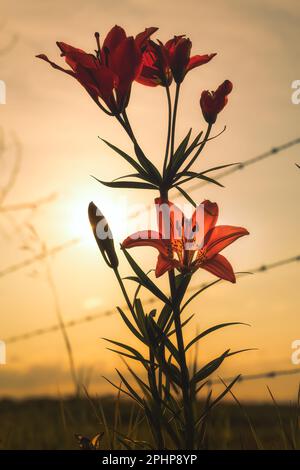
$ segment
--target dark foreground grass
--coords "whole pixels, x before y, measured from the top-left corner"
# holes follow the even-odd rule
[[[89,400],[85,398],[71,398],[62,400],[50,399],[36,399],[20,401],[0,400],[0,445],[2,449],[79,449],[75,433],[81,434],[90,438],[105,430],[102,411],[104,411],[106,422],[106,426],[113,429],[115,420],[115,398],[106,397],[101,399],[101,407],[98,399]],[[259,447],[266,449],[283,449],[297,446],[297,438],[292,431],[294,425],[298,425],[298,410],[287,405],[278,405],[278,409],[271,404],[255,405],[243,405],[243,410],[236,404],[228,404],[224,403],[214,410],[208,422],[205,447],[209,449],[255,449]],[[130,426],[133,437],[140,440],[147,440],[148,432],[146,423],[139,423],[134,431],[133,417],[137,412],[127,400],[122,400],[118,426],[118,430],[126,435]],[[104,436],[100,446],[105,449],[110,448],[107,440]],[[115,434],[113,446],[118,447],[118,440]]]

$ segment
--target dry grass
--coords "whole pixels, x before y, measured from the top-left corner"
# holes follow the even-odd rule
[[[91,438],[96,435],[104,433],[101,442],[101,448],[123,448],[118,437],[127,436],[141,441],[149,437],[146,423],[142,421],[137,409],[133,408],[131,403],[123,399],[119,403],[115,398],[108,397],[101,399],[101,405],[98,399],[92,398],[93,404],[87,398],[71,398],[63,400],[55,399],[35,399],[22,401],[2,400],[0,404],[0,419],[1,425],[0,436],[2,449],[78,449],[78,440],[74,437],[76,433]],[[299,448],[300,444],[296,429],[298,425],[298,414],[297,407],[277,404],[276,409],[273,404],[255,405],[243,405],[243,411],[236,403],[228,404],[223,403],[213,411],[208,421],[205,442],[205,447],[211,449],[257,449],[256,439],[249,425],[249,419],[255,431],[256,436],[264,449],[272,449]],[[114,432],[116,425],[118,433]],[[277,419],[280,412],[280,420]]]

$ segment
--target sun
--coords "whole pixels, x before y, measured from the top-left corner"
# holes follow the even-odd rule
[[[108,222],[113,235],[114,239],[117,244],[121,242],[126,236],[126,224],[127,202],[123,199],[118,199],[112,196],[108,197],[104,192],[100,195],[98,191],[92,195],[90,190],[69,198],[67,205],[67,217],[66,224],[69,237],[74,238],[79,238],[83,244],[95,246],[95,242],[94,237],[89,223],[87,210],[90,202],[93,201],[105,216]]]

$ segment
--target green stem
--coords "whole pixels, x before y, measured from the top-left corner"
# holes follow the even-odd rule
[[[119,284],[125,300],[128,307],[135,321],[136,321],[136,316],[133,305],[132,304],[127,293],[125,286],[119,272],[118,268],[117,268],[113,270],[115,271],[114,272]]]
[[[119,115],[114,116],[116,117],[116,118],[123,128],[133,143],[136,143],[136,140],[131,127],[127,116],[124,111],[123,116],[123,120],[122,117]]]
[[[180,89],[180,84],[177,84],[176,87],[175,97],[174,104],[173,118],[172,122],[171,139],[171,153],[170,160],[173,158],[174,154],[175,137],[176,129],[176,121],[178,106],[179,97]]]
[[[194,448],[194,426],[193,405],[191,401],[190,381],[189,372],[187,365],[182,329],[180,314],[180,301],[178,302],[176,289],[174,269],[169,272],[169,278],[171,293],[173,308],[175,329],[176,333],[177,344],[180,362],[181,378],[181,384],[185,424],[185,435],[186,439],[185,443],[186,449],[191,450]]]
[[[137,140],[135,136],[128,118],[126,111],[124,110],[123,114],[124,124],[125,122],[125,127],[124,127],[126,131],[127,131],[129,136],[134,144],[138,145]]]
[[[155,368],[155,356],[152,348],[150,344],[149,349],[149,359],[150,363],[149,378],[149,382],[151,386],[153,398],[155,403],[157,414],[159,418],[158,421],[158,425],[156,429],[155,428],[155,432],[157,439],[158,449],[164,449],[165,445],[164,443],[164,439],[161,427],[161,416],[162,408],[161,410],[162,399],[159,391],[157,385],[156,375]]]
[[[168,104],[168,123],[167,140],[165,154],[163,169],[163,176],[165,176],[168,160],[169,151],[170,145],[171,132],[172,116],[172,107],[170,91],[168,84],[166,87],[167,100]]]

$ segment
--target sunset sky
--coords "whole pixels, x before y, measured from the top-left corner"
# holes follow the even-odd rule
[[[42,53],[64,66],[55,43],[60,40],[88,51],[94,51],[94,32],[99,31],[102,36],[117,23],[134,35],[150,25],[160,27],[156,36],[164,41],[176,34],[186,34],[192,39],[194,53],[218,53],[209,64],[190,72],[183,85],[180,103],[177,136],[182,139],[191,126],[195,134],[206,127],[198,104],[202,89],[214,89],[227,78],[235,84],[228,105],[216,123],[214,134],[227,125],[227,131],[209,144],[197,164],[199,169],[246,160],[300,136],[300,107],[291,103],[291,83],[300,78],[300,51],[299,34],[300,8],[298,0],[216,0],[209,2],[202,0],[172,0],[147,2],[143,0],[43,0],[0,0],[1,15],[0,34],[0,51],[17,35],[17,40],[11,49],[0,55],[0,77],[7,85],[7,104],[0,106],[0,124],[7,150],[1,157],[1,185],[5,184],[14,156],[13,142],[16,137],[22,146],[22,162],[16,183],[3,205],[26,202],[56,193],[58,198],[34,211],[13,212],[8,218],[0,209],[0,271],[41,251],[30,224],[49,248],[80,236],[82,242],[50,258],[64,319],[68,321],[124,304],[113,275],[100,257],[88,226],[87,205],[93,199],[106,215],[118,243],[136,228],[136,221],[126,222],[126,214],[133,212],[142,204],[151,203],[155,193],[126,190],[122,192],[100,186],[90,175],[109,180],[129,172],[130,168],[97,137],[102,137],[131,153],[130,143],[116,121],[101,112],[78,83],[35,58],[36,54]],[[202,343],[199,353],[201,363],[228,349],[258,348],[254,351],[228,359],[220,371],[222,377],[298,367],[291,363],[291,343],[300,336],[299,262],[243,278],[235,286],[225,282],[210,289],[191,305],[190,313],[198,313],[186,334],[226,321],[239,321],[251,324],[251,328],[238,326],[216,333]],[[299,243],[300,218],[299,214],[300,174],[294,163],[300,163],[300,148],[299,144],[224,179],[225,188],[207,185],[192,194],[197,203],[207,198],[220,204],[220,223],[247,227],[250,233],[224,252],[238,272],[300,254]],[[7,345],[7,364],[0,366],[0,396],[19,396],[65,393],[72,389],[64,344],[60,332],[53,333]],[[0,340],[57,323],[53,300],[45,274],[43,261],[0,278]],[[77,367],[91,380],[91,390],[100,394],[112,391],[101,376],[113,378],[116,365],[123,366],[119,358],[106,349],[102,336],[135,344],[118,316],[114,315],[68,329]],[[166,134],[166,102],[163,88],[147,88],[135,83],[128,112],[139,139],[147,153],[159,167],[162,163]],[[237,397],[244,399],[268,400],[267,383],[278,399],[292,399],[296,397],[300,375],[271,380],[263,380],[236,385]],[[147,271],[155,266],[157,252],[149,248],[131,252]],[[207,272],[199,270],[193,282],[200,283],[213,279]],[[123,277],[130,273],[129,266],[122,259],[121,268]],[[157,283],[165,289],[164,280]]]

